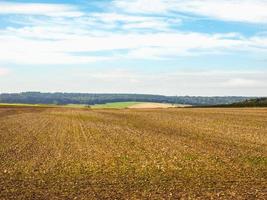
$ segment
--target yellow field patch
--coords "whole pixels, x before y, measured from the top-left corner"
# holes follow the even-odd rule
[[[160,103],[139,103],[141,104],[131,105],[133,106],[128,106],[128,108],[144,109],[162,108],[168,108],[183,107],[187,107],[187,105],[170,104]]]

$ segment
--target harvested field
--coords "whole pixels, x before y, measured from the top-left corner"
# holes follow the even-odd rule
[[[178,107],[178,104],[177,106],[172,104],[156,103],[141,103],[139,104],[134,105],[127,107],[130,108],[134,108],[138,109],[139,107],[139,109],[150,108],[148,109],[153,108],[151,109],[156,108],[169,108]]]
[[[37,108],[1,107],[0,115],[0,199],[166,199],[267,199],[267,109],[206,109],[202,108],[196,109],[189,108],[183,109],[172,108],[168,109],[144,109],[100,110],[61,108]]]

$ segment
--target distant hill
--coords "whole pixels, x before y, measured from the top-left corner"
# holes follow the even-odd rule
[[[222,107],[229,108],[248,107],[267,107],[267,97],[262,97],[264,98],[256,98],[246,99],[242,101],[229,104],[219,104],[209,105],[205,105],[195,106],[198,107]]]
[[[249,99],[248,97],[211,97],[187,96],[167,96],[159,95],[137,94],[104,94],[82,93],[52,93],[30,92],[25,92],[21,93],[4,93],[0,94],[0,103],[40,104],[55,104],[59,105],[74,104],[85,104],[89,105],[110,103],[115,102],[148,102],[165,103],[178,104],[197,105],[202,106],[207,105],[211,105],[230,104],[242,101]]]
[[[258,98],[254,99],[249,99],[244,101],[231,104],[231,106],[236,107],[267,107],[267,98]]]

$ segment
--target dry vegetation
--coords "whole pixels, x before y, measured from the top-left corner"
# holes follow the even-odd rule
[[[178,105],[163,103],[139,103],[141,104],[136,104],[128,107],[128,108],[137,109],[145,109],[143,108],[147,109],[150,108],[148,109],[153,108],[151,109],[158,108],[167,108],[182,107],[182,105]]]
[[[267,109],[188,109],[112,110],[96,110],[57,108],[7,108],[0,108],[0,199],[180,199],[267,199]]]

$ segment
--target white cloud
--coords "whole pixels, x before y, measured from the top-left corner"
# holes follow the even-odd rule
[[[261,87],[265,84],[266,87],[266,82],[261,81],[252,79],[238,78],[232,78],[234,79],[230,79],[222,83],[222,86],[229,87],[239,87],[237,88],[246,87]]]
[[[123,28],[127,30],[132,29],[148,29],[153,30],[160,29],[161,31],[165,29],[165,31],[168,27],[168,24],[163,22],[157,21],[146,21],[144,22],[132,23],[124,25]]]
[[[82,13],[75,7],[62,4],[42,4],[0,3],[0,14],[10,13],[14,13],[26,15],[42,15],[51,16],[44,19],[33,16],[26,17],[22,27],[10,27],[0,30],[0,62],[5,63],[28,64],[74,64],[95,62],[114,59],[171,59],[181,56],[186,56],[208,54],[228,53],[235,52],[267,52],[267,35],[262,35],[250,37],[245,37],[237,33],[211,34],[188,32],[183,32],[169,28],[170,24],[174,23],[179,24],[180,20],[176,18],[165,18],[161,16],[140,15],[111,12],[105,13]],[[215,4],[208,0],[199,1],[195,0],[190,0],[186,1],[182,0],[177,1],[167,0],[135,0],[128,2],[117,0],[114,5],[132,12],[167,12],[173,9],[197,9],[202,8],[202,3],[208,6]],[[95,51],[100,55],[102,50],[106,53],[100,56],[93,56]],[[223,0],[216,4],[221,5],[227,1]],[[74,18],[64,18],[68,16],[78,16]],[[228,1],[228,3],[234,4],[234,0]],[[145,31],[141,29],[149,29],[149,31]],[[140,29],[140,31],[135,31],[135,29]]]
[[[128,12],[139,13],[160,13],[165,14],[171,11],[184,13],[188,13],[203,16],[209,17],[221,20],[242,22],[259,23],[267,23],[267,0],[242,0],[244,1],[236,0],[133,0],[129,1],[119,0],[115,0],[114,5],[121,9],[123,9]]]
[[[97,93],[101,92],[106,93],[145,93],[154,94],[177,95],[191,95],[212,96],[216,95],[220,96],[224,95],[243,96],[267,96],[267,70],[249,70],[245,71],[241,69],[239,70],[203,70],[195,68],[181,70],[177,69],[172,71],[166,69],[150,72],[143,69],[122,67],[90,68],[76,66],[72,68],[57,68],[51,73],[39,75],[40,70],[36,69],[31,72],[31,77],[27,79],[22,75],[16,76],[16,81],[14,82],[14,77],[0,78],[0,89],[2,92],[35,91],[49,91],[53,92],[57,91],[68,92],[90,92]],[[224,85],[231,80],[236,85]],[[46,82],[49,78],[49,84]]]
[[[97,25],[101,26],[105,28],[124,29],[124,31],[132,31],[132,29],[148,29],[147,31],[151,30],[153,31],[157,30],[158,31],[165,31],[171,26],[169,25],[175,24],[176,26],[181,24],[181,19],[177,17],[175,17],[167,19],[165,17],[155,16],[133,15],[128,13],[128,14],[117,13],[113,12],[109,12],[107,13],[93,13],[88,16],[87,15],[87,20],[94,21],[96,26]],[[101,23],[103,24],[97,24],[98,23],[102,22]]]
[[[127,33],[129,34],[104,32],[97,36],[90,35],[90,31],[81,29],[80,31],[74,30],[70,27],[65,27],[65,29],[55,28],[34,27],[28,28],[19,29],[10,29],[0,32],[0,62],[36,64],[64,64],[83,63],[99,61],[107,59],[125,58],[136,59],[168,59],[171,57],[205,54],[211,54],[219,52],[223,53],[233,51],[246,51],[250,52],[267,51],[267,38],[261,37],[244,38],[234,34],[213,34],[191,33],[176,32],[156,33]],[[89,54],[97,51],[109,51],[111,55],[101,56],[93,56]],[[115,50],[125,50],[123,53],[113,52]]]
[[[146,17],[142,16],[130,15],[115,13],[94,13],[90,15],[90,16],[98,20],[105,22],[115,22],[119,21],[131,23],[129,22],[141,22],[153,19],[153,17]]]
[[[83,13],[71,6],[60,4],[55,4],[35,3],[14,3],[0,2],[0,15],[12,14],[31,15],[39,15],[55,17],[78,17],[83,15]]]
[[[172,6],[175,1],[157,0],[136,0],[126,1],[128,2],[121,0],[114,0],[114,5],[119,8],[122,8],[129,12],[133,12],[152,13],[162,13],[167,11],[171,5],[168,5],[168,3],[172,3]]]
[[[236,71],[228,70],[175,70],[171,72],[166,70],[164,71],[151,73],[140,70],[118,68],[112,69],[95,70],[91,69],[84,69],[80,72],[76,69],[70,72],[75,75],[75,79],[80,80],[84,80],[84,83],[79,85],[93,85],[98,88],[98,91],[91,88],[94,92],[102,91],[100,92],[141,93],[163,94],[167,95],[205,95],[209,96],[216,95],[220,96],[224,95],[243,96],[247,95],[252,96],[267,95],[267,71],[257,71],[249,70],[251,71],[235,70]],[[77,89],[81,89],[79,86]]]

